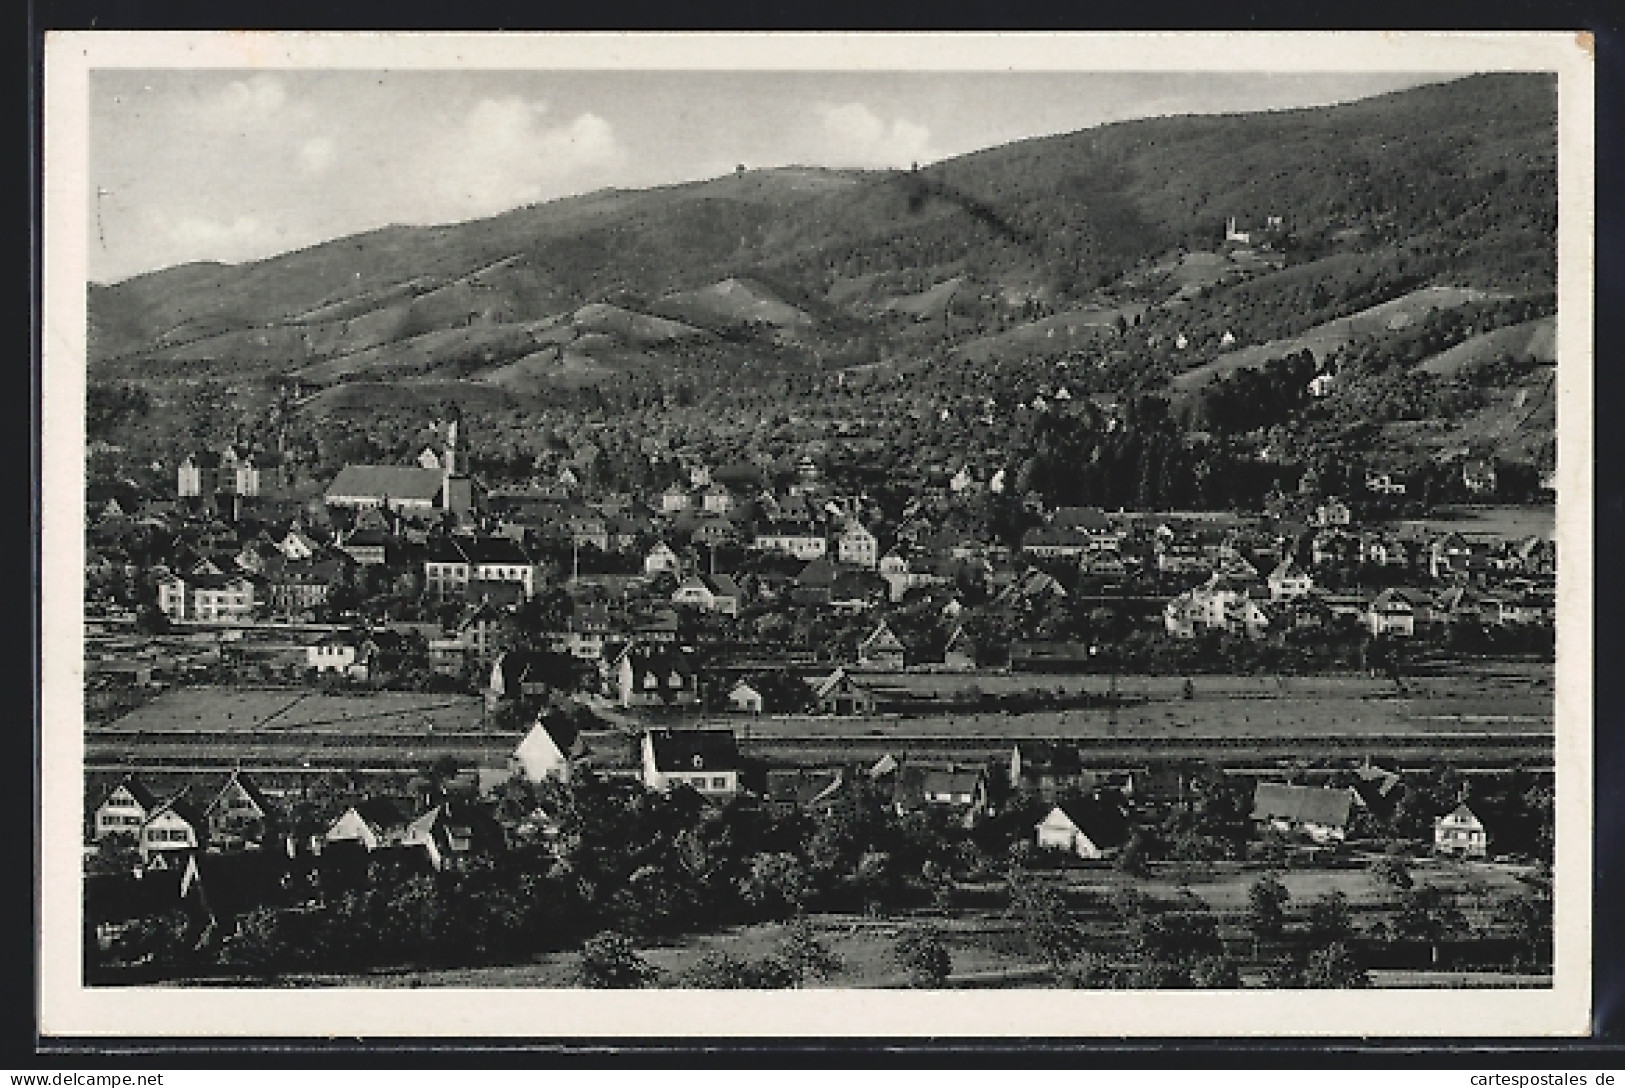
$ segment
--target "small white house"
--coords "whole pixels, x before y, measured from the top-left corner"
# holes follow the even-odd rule
[[[1436,853],[1467,858],[1483,858],[1487,856],[1488,837],[1486,828],[1469,806],[1464,803],[1459,805],[1449,814],[1435,818],[1434,847]]]
[[[643,567],[645,576],[655,576],[666,572],[674,576],[680,575],[681,561],[676,552],[663,540],[653,546],[645,557]]]
[[[555,736],[543,721],[538,720],[514,750],[510,759],[530,783],[535,784],[550,779],[566,783],[570,777],[570,761],[560,738]]]
[[[1070,799],[1054,805],[1044,819],[1036,825],[1036,844],[1041,849],[1064,851],[1085,859],[1099,859],[1109,857],[1124,845],[1130,836],[1126,817],[1120,807],[1095,799]]]
[[[1268,576],[1267,582],[1272,600],[1282,601],[1300,599],[1308,595],[1314,586],[1313,578],[1289,557],[1276,566]]]
[[[731,709],[737,712],[756,714],[762,713],[765,705],[763,694],[755,687],[745,680],[738,680],[728,693],[728,701]]]

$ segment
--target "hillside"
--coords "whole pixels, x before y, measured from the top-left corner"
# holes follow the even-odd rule
[[[828,397],[837,372],[877,384],[866,411],[896,401],[916,422],[974,398],[982,432],[954,438],[990,450],[1012,439],[1002,413],[1059,387],[1106,402],[1150,395],[1170,400],[1182,425],[1221,436],[1238,457],[1265,449],[1259,433],[1284,428],[1312,445],[1352,434],[1416,452],[1479,443],[1530,455],[1551,444],[1531,373],[1506,366],[1549,359],[1555,270],[1555,81],[1539,74],[1477,75],[1333,107],[1267,113],[1149,119],[994,147],[910,172],[773,168],[643,191],[606,190],[450,226],[386,228],[239,266],[192,264],[89,289],[91,383],[135,383],[160,406],[197,404],[196,382],[222,383],[224,404],[294,378],[300,414],[408,411],[453,401],[492,411],[642,411],[704,431],[741,405],[795,410]],[[1336,372],[1336,393],[1312,403],[1305,389],[1316,368]],[[894,441],[926,440],[922,423],[889,432]],[[101,399],[117,419],[129,399],[115,389]],[[1247,238],[1225,238],[1232,218]],[[136,445],[162,450],[153,433]]]

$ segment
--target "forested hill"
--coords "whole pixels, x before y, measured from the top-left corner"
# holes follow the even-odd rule
[[[1229,217],[1256,229],[1272,216],[1282,220],[1273,249],[1290,265],[1356,254],[1405,271],[1393,288],[1441,284],[1526,295],[1550,291],[1555,283],[1556,79],[1543,75],[1480,75],[1333,107],[1272,113],[1143,120],[997,147],[913,171],[770,170],[647,191],[594,193],[444,228],[390,228],[239,266],[189,265],[90,290],[91,363],[113,378],[303,374],[319,384],[429,377],[498,382],[521,394],[560,381],[588,382],[681,359],[730,366],[729,344],[754,343],[780,353],[813,353],[840,365],[930,353],[1054,315],[1166,301],[1143,290],[1148,270],[1173,253],[1217,249]],[[599,303],[664,323],[604,322]],[[1348,307],[1385,300],[1351,294]]]

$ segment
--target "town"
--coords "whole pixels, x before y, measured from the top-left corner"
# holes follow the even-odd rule
[[[93,953],[111,965],[177,957],[198,928],[178,891],[191,881],[212,892],[206,926],[238,934],[220,945],[290,967],[306,961],[284,929],[324,880],[355,880],[354,854],[399,881],[419,871],[496,882],[509,865],[539,881],[619,825],[655,858],[609,877],[629,899],[638,880],[715,883],[714,875],[668,873],[697,835],[745,837],[712,863],[738,869],[739,899],[717,916],[761,921],[802,905],[888,911],[954,904],[997,870],[1111,872],[1120,891],[1203,860],[1285,889],[1270,873],[1347,869],[1357,850],[1386,872],[1424,858],[1428,902],[1359,902],[1376,925],[1406,924],[1436,963],[1440,945],[1499,964],[1542,962],[1528,929],[1542,886],[1474,875],[1474,893],[1441,891],[1463,875],[1437,858],[1537,860],[1550,852],[1550,685],[1555,557],[1549,532],[1504,537],[1417,521],[1367,526],[1340,496],[1282,495],[1277,516],[1164,516],[1075,507],[1036,509],[1017,547],[935,527],[1000,497],[964,466],[893,519],[806,454],[782,465],[677,464],[674,482],[651,495],[592,495],[567,464],[525,488],[489,488],[462,468],[456,419],[409,465],[347,465],[309,502],[288,502],[274,451],[196,450],[178,464],[172,494],[96,510],[87,572],[87,839],[93,849]],[[634,935],[672,935],[711,915],[662,887],[653,903],[624,903]],[[1202,969],[1237,979],[1217,922],[1235,888],[1219,885],[1211,902],[1168,906],[1210,912]],[[1113,971],[1085,937],[1053,937],[1052,972]],[[162,944],[132,887],[167,889],[174,946]],[[524,947],[527,912],[566,907],[509,902],[516,919],[480,955]],[[268,866],[281,874],[211,889],[233,865]],[[1334,889],[1344,943],[1355,939],[1348,892]],[[1285,971],[1309,938],[1254,970]],[[1145,971],[1193,984],[1153,952]],[[1343,944],[1321,972],[1354,972]],[[1060,911],[1041,894],[1023,910]],[[567,946],[565,927],[539,947]]]
[[[455,211],[290,249],[171,265],[129,245],[107,281],[89,284],[84,456],[83,977],[88,985],[1156,989],[1552,987],[1558,532],[1555,80],[1509,72],[1420,83],[1350,101],[1206,116],[1145,117],[1011,141],[935,162],[891,155],[883,167],[697,165],[692,179]],[[191,114],[162,79],[127,96]],[[288,73],[284,93],[331,94]]]

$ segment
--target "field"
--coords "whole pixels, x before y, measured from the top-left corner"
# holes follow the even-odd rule
[[[243,733],[328,732],[421,734],[427,732],[469,732],[483,728],[483,702],[475,696],[384,692],[361,695],[338,695],[307,690],[195,687],[172,690],[106,727],[109,732],[232,732]]]
[[[1533,536],[1555,539],[1555,508],[1551,506],[1538,507],[1524,506],[1445,506],[1436,508],[1429,517],[1392,523],[1392,527],[1415,526],[1429,534],[1456,532],[1467,538],[1490,538],[1504,540],[1518,540]]]

